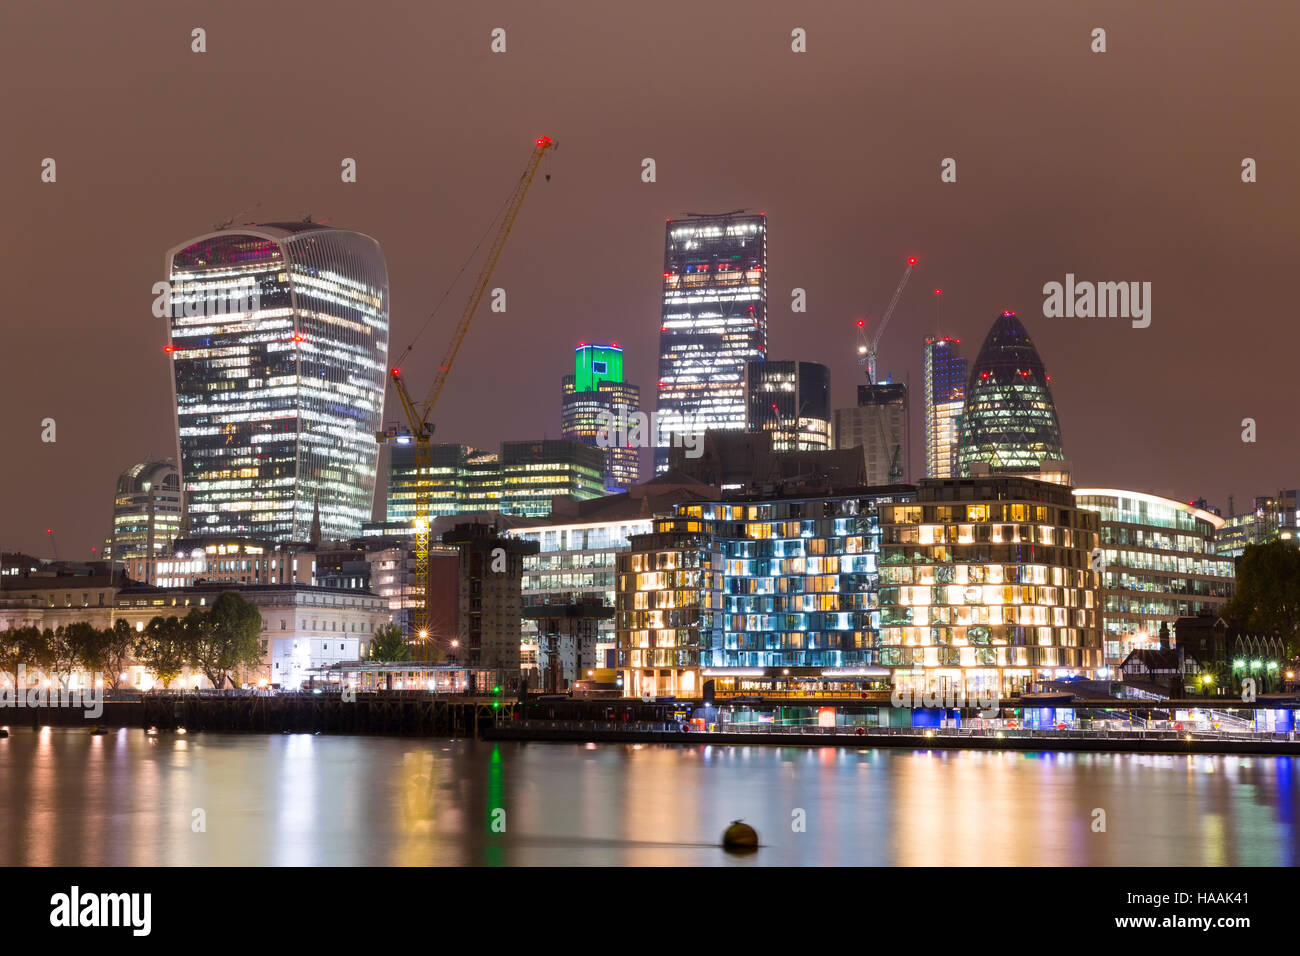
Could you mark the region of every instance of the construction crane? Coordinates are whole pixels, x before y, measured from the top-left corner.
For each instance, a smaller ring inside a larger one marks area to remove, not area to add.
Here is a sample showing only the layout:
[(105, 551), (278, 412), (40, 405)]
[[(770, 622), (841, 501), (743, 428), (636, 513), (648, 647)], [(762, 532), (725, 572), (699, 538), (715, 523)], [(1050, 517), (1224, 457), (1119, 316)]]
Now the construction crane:
[(409, 427), (409, 432), (396, 436), (383, 431), (376, 436), (381, 441), (414, 442), (416, 484), (414, 528), (415, 532), (415, 577), (420, 594), (411, 617), (411, 634), (422, 641), (427, 640), (431, 592), (430, 563), (431, 439), (434, 427), (430, 419), (473, 318), (482, 299), (526, 195), (545, 154), (557, 145), (551, 138), (543, 136), (537, 139), (527, 164), (504, 209), (501, 221), (461, 316), (439, 365), (432, 384), (423, 403), (417, 406), (410, 396), (397, 366), (389, 372)]
[(877, 348), (884, 332), (901, 297), (903, 291), (917, 262), (916, 257), (909, 257), (903, 274), (873, 336), (869, 338), (865, 330), (865, 323), (859, 321), (859, 363), (865, 365), (868, 384), (877, 384), (877, 365), (876, 360)]
[[(913, 270), (917, 263), (916, 257), (909, 257), (903, 273), (873, 337), (869, 336), (865, 327), (865, 320), (857, 320), (859, 364), (866, 366), (867, 385), (873, 387), (878, 385), (876, 356), (879, 343)], [(889, 440), (884, 425), (883, 415), (876, 415), (881, 437), (881, 446), (890, 456), (888, 479), (890, 483), (902, 482), (904, 475), (901, 460), (901, 443), (895, 443), (891, 452), (888, 448)]]

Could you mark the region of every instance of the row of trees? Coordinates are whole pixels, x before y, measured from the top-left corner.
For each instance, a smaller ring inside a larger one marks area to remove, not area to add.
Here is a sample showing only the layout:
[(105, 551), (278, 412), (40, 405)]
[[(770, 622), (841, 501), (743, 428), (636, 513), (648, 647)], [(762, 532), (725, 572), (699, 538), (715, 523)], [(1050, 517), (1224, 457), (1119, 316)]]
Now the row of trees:
[(261, 634), (262, 622), (258, 607), (229, 591), (217, 598), (209, 610), (193, 609), (183, 617), (155, 617), (139, 632), (120, 618), (110, 628), (100, 629), (79, 621), (57, 629), (29, 627), (11, 628), (0, 633), (0, 668), (14, 674), (20, 665), (42, 670), (66, 683), (72, 673), (79, 670), (101, 674), (107, 687), (117, 690), (126, 667), (139, 663), (169, 686), (188, 666), (203, 673), (214, 687), (221, 687), (240, 667), (258, 667), (262, 660)]

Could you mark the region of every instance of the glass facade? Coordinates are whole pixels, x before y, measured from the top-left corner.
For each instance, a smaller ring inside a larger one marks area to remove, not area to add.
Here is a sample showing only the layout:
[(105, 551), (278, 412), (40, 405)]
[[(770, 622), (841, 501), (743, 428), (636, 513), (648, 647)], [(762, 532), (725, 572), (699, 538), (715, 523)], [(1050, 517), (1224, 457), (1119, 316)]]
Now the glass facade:
[(1235, 575), (1233, 558), (1217, 552), (1216, 534), (1224, 522), (1221, 517), (1186, 503), (1144, 493), (1105, 489), (1074, 489), (1079, 506), (1099, 514), (1104, 567), (1101, 594), (1106, 666), (1117, 667), (1133, 649), (1158, 649), (1160, 624), (1167, 623), (1172, 627), (1178, 617), (1195, 617), (1203, 611), (1214, 613), (1232, 597)]
[(831, 446), (830, 372), (826, 366), (818, 363), (787, 361), (752, 361), (746, 364), (745, 384), (747, 403), (747, 427), (752, 432), (771, 432), (773, 451), (827, 450)]
[(993, 471), (1037, 471), (1042, 461), (1064, 459), (1060, 429), (1050, 387), (1050, 379), (1025, 328), (1013, 312), (1004, 312), (993, 324), (970, 371), (960, 429), (959, 465), (961, 475), (970, 476), (973, 463), (985, 463)]
[(698, 694), (700, 668), (849, 667), (871, 664), (877, 655), (878, 507), (899, 497), (845, 496), (678, 505), (673, 516), (655, 519), (653, 532), (632, 537), (630, 550), (619, 555), (615, 621), (618, 666), (626, 672), (629, 693)]
[[(466, 445), (450, 443), (435, 443), (430, 445), (430, 473), (428, 483), (429, 519), (463, 513), (467, 508), (469, 495), (466, 483), (467, 462), (478, 453)], [(408, 439), (404, 444), (400, 439), (388, 444), (389, 454), (386, 513), (387, 522), (412, 523), (416, 516), (416, 500), (419, 487), (416, 472), (416, 445)]]
[(961, 422), (967, 383), (967, 362), (957, 349), (961, 340), (947, 337), (926, 337), (923, 350), (924, 405), (925, 476), (931, 478), (957, 477), (959, 472), (958, 454)]
[(566, 496), (581, 500), (603, 496), (604, 490), (605, 455), (603, 450), (568, 440), (547, 440), (538, 442), (506, 442), (502, 444), (501, 459), (502, 491), (503, 513), (534, 517), (549, 517), (553, 496)]
[[(570, 524), (517, 529), (513, 532), (516, 537), (539, 544), (539, 554), (525, 556), (522, 587), (524, 607), (552, 603), (563, 603), (571, 599), (599, 599), (605, 607), (615, 607), (617, 554), (628, 549), (631, 537), (652, 531), (652, 519), (643, 518), (584, 524)], [(615, 647), (613, 619), (599, 620), (596, 650), (598, 666), (605, 667), (605, 652)], [(535, 643), (537, 639), (537, 621), (525, 620), (523, 624), (523, 642)]]
[(278, 541), (308, 539), (317, 507), (323, 536), (336, 540), (353, 537), (371, 517), (378, 449), (374, 434), (381, 424), (388, 345), (388, 280), (384, 259), (376, 241), (361, 234), (305, 222), (247, 226), (194, 239), (171, 250), (167, 261), (171, 285), (168, 351), (173, 365), (179, 455), (190, 531), (194, 534), (232, 534)]
[(1217, 537), (1219, 554), (1240, 558), (1248, 544), (1261, 544), (1276, 540), (1286, 541), (1295, 546), (1300, 546), (1300, 512), (1297, 508), (1297, 490), (1286, 490), (1272, 496), (1256, 496), (1251, 511), (1241, 514), (1233, 514), (1227, 518)]
[(880, 635), (876, 663), (894, 669), (894, 686), (977, 696), (991, 688), (1004, 697), (1026, 690), (1037, 676), (1090, 672), (1103, 665), (1096, 573), (1091, 570), (1091, 551), (1099, 542), (1098, 516), (1076, 505), (1068, 489), (1048, 483), (1008, 477), (924, 480), (919, 483), (916, 502), (881, 506)]
[(714, 216), (695, 216), (666, 222), (656, 426), (656, 472), (666, 471), (672, 438), (713, 429), (742, 429), (746, 428), (745, 363), (765, 358), (767, 342), (766, 293), (766, 216), (738, 212)]
[(171, 553), (171, 545), (181, 534), (182, 504), (179, 477), (174, 464), (169, 461), (148, 461), (131, 466), (119, 478), (115, 490), (112, 529), (105, 543), (104, 559), (122, 563), (142, 559), (139, 572), (147, 576), (136, 579), (152, 584), (152, 562)]
[[(459, 444), (435, 444), (431, 446), (431, 518), (488, 511), (509, 515), (548, 517), (553, 495), (585, 500), (604, 495), (605, 451), (572, 440), (549, 440), (538, 442), (503, 442), (500, 454), (482, 452)], [(415, 518), (416, 460), (414, 444), (392, 444), (389, 464), (387, 522), (410, 522)]]
[[(636, 418), (640, 412), (640, 388), (623, 381), (623, 350), (616, 346), (584, 345), (575, 349), (575, 373), (562, 379), (562, 412), (561, 433), (563, 437), (601, 448), (606, 456), (605, 475), (605, 490), (613, 494), (626, 490), (640, 481), (640, 450), (622, 439), (637, 425)], [(648, 428), (641, 431), (648, 436)]]

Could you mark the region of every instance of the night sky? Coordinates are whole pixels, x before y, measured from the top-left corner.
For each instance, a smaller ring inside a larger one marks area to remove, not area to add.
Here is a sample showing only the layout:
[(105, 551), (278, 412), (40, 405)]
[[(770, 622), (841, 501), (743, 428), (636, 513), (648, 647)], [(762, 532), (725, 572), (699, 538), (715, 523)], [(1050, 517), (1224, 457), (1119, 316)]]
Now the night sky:
[[(539, 134), (560, 143), (529, 196), (493, 281), (509, 294), (504, 316), (481, 308), (436, 412), (437, 438), (494, 449), (501, 440), (559, 436), (560, 384), (579, 341), (616, 341), (653, 408), (665, 217), (746, 208), (769, 214), (769, 356), (829, 364), (836, 406), (852, 405), (859, 380), (854, 320), (881, 314), (910, 253), (921, 260), (880, 348), (880, 370), (921, 389), (921, 338), (936, 329), (935, 286), (943, 289), (940, 330), (959, 337), (970, 360), (1001, 309), (1019, 313), (1051, 374), (1065, 445), (1078, 483), (1208, 499), (1219, 507), (1300, 484), (1294, 411), (1296, 242), (1300, 7), (1292, 2), (1132, 2), (684, 3), (153, 2), (103, 3), (7, 0), (0, 11), (0, 61), (6, 122), (0, 145), (5, 316), (0, 358), (5, 464), (0, 470), (0, 548), (51, 556), (45, 527), (55, 527), (60, 558), (87, 557), (108, 533), (116, 476), (144, 456), (176, 454), (164, 322), (149, 312), (168, 248), (261, 201), (241, 222), (312, 218), (375, 236), (389, 262), (393, 355), (405, 349), (512, 188)], [(1070, 272), (1080, 280), (1152, 282), (1153, 324), (1136, 330), (1124, 319), (1044, 319), (1042, 286)], [(403, 368), (417, 395), (426, 389), (469, 289), (463, 280)], [(912, 471), (924, 465), (918, 414), (913, 412)], [(790, 313), (791, 288), (808, 290), (808, 314)], [(1241, 183), (1242, 157), (1258, 160), (1258, 183)], [(357, 159), (358, 183), (340, 183), (342, 158)], [(507, 53), (488, 51), (493, 27), (507, 29)], [(40, 183), (42, 158), (56, 158), (58, 183)], [(942, 158), (957, 159), (957, 183), (940, 183)], [(206, 28), (208, 53), (190, 52), (193, 27)], [(42, 418), (57, 419), (57, 443), (40, 442)], [(792, 28), (806, 29), (808, 53), (791, 53)], [(1107, 53), (1090, 52), (1092, 28), (1107, 30)], [(1258, 443), (1240, 441), (1244, 417), (1258, 421)], [(642, 158), (656, 159), (658, 182), (641, 183)]]

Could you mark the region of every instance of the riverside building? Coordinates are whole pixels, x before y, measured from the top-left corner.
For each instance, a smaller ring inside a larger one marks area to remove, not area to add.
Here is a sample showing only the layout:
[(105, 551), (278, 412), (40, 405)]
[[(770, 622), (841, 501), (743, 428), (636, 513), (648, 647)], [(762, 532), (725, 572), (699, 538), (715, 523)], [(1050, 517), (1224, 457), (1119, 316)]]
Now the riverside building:
[(1203, 614), (1216, 615), (1233, 594), (1235, 575), (1232, 557), (1219, 553), (1215, 537), (1224, 524), (1224, 518), (1187, 503), (1145, 493), (1112, 489), (1085, 488), (1073, 490), (1078, 505), (1099, 515), (1103, 567), (1100, 595), (1106, 667), (1117, 668), (1132, 650), (1157, 649), (1161, 623), (1173, 625), (1178, 618), (1193, 618)]
[(618, 667), (623, 671), (625, 692), (635, 695), (699, 696), (704, 678), (733, 682), (777, 667), (792, 678), (819, 680), (843, 670), (859, 676), (888, 673), (872, 666), (878, 658), (878, 512), (887, 503), (911, 499), (911, 489), (859, 489), (761, 498), (736, 497), (677, 506), (671, 515), (655, 519), (651, 533), (631, 537), (629, 551), (619, 554), (615, 625)]
[(359, 233), (307, 221), (238, 226), (187, 240), (168, 253), (168, 354), (172, 366), (179, 460), (190, 535), (231, 535), (281, 541), (306, 540), (317, 514), (325, 539), (347, 540), (371, 517), (378, 452), (375, 434), (382, 421), (388, 350), (388, 277), (378, 242)]
[(1003, 697), (1027, 690), (1036, 679), (1092, 673), (1104, 664), (1097, 574), (1091, 570), (1091, 553), (1100, 544), (1099, 515), (1078, 505), (1067, 487), (1021, 477), (990, 476), (967, 479), (925, 479), (919, 483), (915, 501), (883, 504), (880, 509), (880, 632), (875, 660), (892, 671), (893, 685), (912, 689), (978, 697), (991, 689)]

